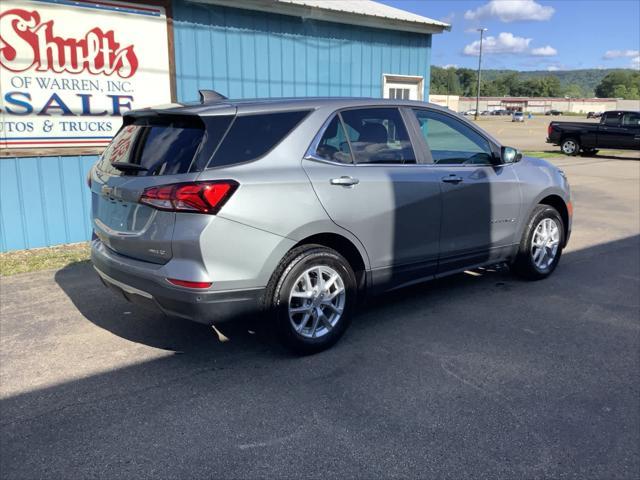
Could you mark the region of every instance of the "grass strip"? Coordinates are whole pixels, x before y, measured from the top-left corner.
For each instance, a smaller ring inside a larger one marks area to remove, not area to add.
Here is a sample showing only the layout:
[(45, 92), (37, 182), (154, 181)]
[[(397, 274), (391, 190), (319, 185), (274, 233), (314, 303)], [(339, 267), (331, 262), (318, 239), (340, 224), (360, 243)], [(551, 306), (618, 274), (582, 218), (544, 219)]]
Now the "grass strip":
[(74, 263), (88, 261), (90, 256), (90, 250), (88, 242), (79, 243), (43, 248), (15, 251), (4, 253), (0, 253), (0, 277), (4, 277), (22, 273), (51, 269), (59, 269)]

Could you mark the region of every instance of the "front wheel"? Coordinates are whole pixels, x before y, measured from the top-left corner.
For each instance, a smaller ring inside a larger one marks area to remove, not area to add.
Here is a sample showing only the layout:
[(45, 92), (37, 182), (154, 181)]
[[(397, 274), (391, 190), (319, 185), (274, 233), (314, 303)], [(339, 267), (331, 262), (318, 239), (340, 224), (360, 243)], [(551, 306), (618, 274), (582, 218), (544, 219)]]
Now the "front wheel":
[(556, 209), (547, 205), (538, 205), (534, 210), (525, 230), (516, 258), (512, 265), (513, 271), (520, 276), (532, 280), (542, 279), (551, 275), (559, 262), (564, 244), (564, 222)]
[(272, 280), (273, 284), (269, 292), (278, 337), (286, 346), (298, 353), (305, 354), (312, 354), (328, 348), (338, 341), (349, 325), (356, 299), (356, 281), (354, 272), (348, 262), (338, 253), (331, 249), (317, 245), (306, 245), (293, 250), (283, 259)]
[(570, 156), (574, 156), (578, 154), (580, 150), (580, 146), (577, 140), (572, 138), (568, 138), (563, 140), (561, 144), (561, 149), (563, 153)]

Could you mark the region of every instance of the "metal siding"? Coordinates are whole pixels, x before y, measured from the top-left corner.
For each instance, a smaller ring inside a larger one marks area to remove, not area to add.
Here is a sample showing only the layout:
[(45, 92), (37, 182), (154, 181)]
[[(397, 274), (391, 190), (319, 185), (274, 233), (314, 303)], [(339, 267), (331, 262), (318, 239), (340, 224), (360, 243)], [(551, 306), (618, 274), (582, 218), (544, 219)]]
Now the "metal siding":
[(424, 76), (424, 98), (428, 98), (429, 74), (429, 62), (431, 35), (354, 26), (226, 7), (191, 3), (175, 0), (173, 4), (177, 91), (179, 101), (193, 101), (198, 99), (197, 89), (211, 87), (232, 98), (308, 96), (382, 96), (382, 77), (383, 73)]
[(97, 156), (76, 156), (72, 157), (39, 157), (5, 158), (0, 159), (0, 252), (6, 251), (42, 247), (89, 240), (91, 236), (90, 215), (90, 193), (86, 185), (86, 178), (90, 167), (97, 160)]

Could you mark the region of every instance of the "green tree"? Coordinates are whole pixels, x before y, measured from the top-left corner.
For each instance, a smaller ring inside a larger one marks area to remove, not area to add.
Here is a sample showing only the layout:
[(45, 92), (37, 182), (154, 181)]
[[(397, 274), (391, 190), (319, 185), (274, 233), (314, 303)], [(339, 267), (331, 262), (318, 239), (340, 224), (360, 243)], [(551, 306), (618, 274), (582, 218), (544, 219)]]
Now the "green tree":
[(542, 78), (544, 87), (544, 91), (543, 96), (554, 97), (558, 97), (562, 95), (562, 89), (560, 81), (557, 77), (553, 76), (546, 76)]
[(475, 96), (476, 92), (477, 84), (477, 75), (476, 71), (471, 69), (465, 68), (461, 68), (456, 71), (457, 76), (458, 76), (463, 96)]
[(432, 66), (431, 69), (431, 73), (430, 90), (432, 94), (447, 94), (446, 70), (440, 67)]
[(446, 70), (447, 74), (446, 76), (447, 88), (448, 94), (453, 95), (462, 95), (462, 90), (458, 76), (455, 70), (450, 68)]
[(495, 81), (497, 88), (502, 96), (508, 95), (510, 96), (514, 95), (518, 88), (520, 81), (518, 73), (514, 72), (512, 72), (499, 76)]
[(613, 89), (613, 93), (612, 97), (617, 98), (627, 98), (628, 94), (626, 85), (620, 84), (616, 84)]
[(572, 98), (582, 98), (586, 96), (583, 88), (577, 84), (573, 83), (566, 86), (563, 90), (563, 95)]
[(629, 99), (636, 99), (640, 98), (640, 72), (636, 71), (627, 71), (622, 70), (612, 72), (606, 75), (596, 87), (595, 92), (598, 97), (603, 98), (612, 98), (610, 97)]

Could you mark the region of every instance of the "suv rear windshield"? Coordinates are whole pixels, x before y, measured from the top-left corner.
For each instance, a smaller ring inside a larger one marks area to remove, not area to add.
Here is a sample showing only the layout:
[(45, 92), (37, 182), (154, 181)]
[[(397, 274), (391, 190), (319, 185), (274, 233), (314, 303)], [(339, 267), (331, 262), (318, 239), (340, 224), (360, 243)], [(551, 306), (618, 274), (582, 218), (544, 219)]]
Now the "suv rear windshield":
[[(132, 123), (123, 127), (114, 138), (103, 154), (100, 164), (100, 168), (115, 174), (130, 174), (144, 176), (149, 176), (179, 174), (188, 172), (201, 144), (204, 137), (205, 129), (203, 123), (196, 117), (185, 117), (180, 118), (174, 117), (154, 117), (137, 119)], [(113, 168), (112, 164), (118, 164), (120, 168)], [(229, 121), (227, 116), (227, 126)]]

